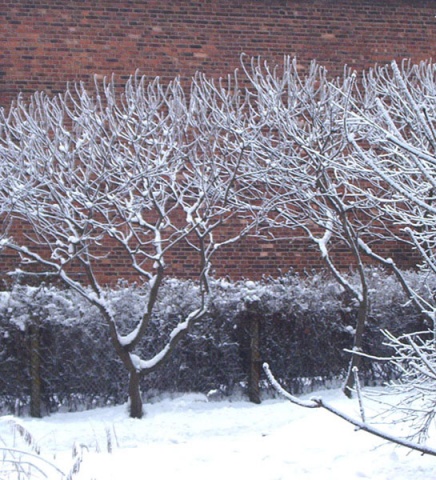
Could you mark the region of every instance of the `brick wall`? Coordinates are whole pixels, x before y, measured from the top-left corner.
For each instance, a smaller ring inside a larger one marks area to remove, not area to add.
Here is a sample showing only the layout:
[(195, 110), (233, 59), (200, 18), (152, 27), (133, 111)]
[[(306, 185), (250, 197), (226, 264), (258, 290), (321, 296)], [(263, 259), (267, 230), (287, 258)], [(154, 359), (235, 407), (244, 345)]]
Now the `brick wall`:
[[(62, 91), (68, 81), (90, 81), (94, 74), (102, 76), (115, 73), (121, 80), (137, 70), (151, 77), (158, 75), (166, 79), (179, 75), (186, 80), (199, 70), (214, 76), (226, 75), (239, 65), (239, 56), (243, 52), (251, 56), (260, 55), (271, 62), (281, 62), (284, 55), (297, 56), (303, 68), (313, 58), (328, 67), (332, 74), (340, 74), (344, 64), (360, 69), (395, 59), (411, 58), (414, 62), (434, 56), (436, 41), (436, 5), (434, 1), (418, 0), (219, 0), (138, 0), (130, 1), (108, 0), (0, 0), (0, 105), (5, 106), (20, 92), (27, 94), (37, 90)], [(304, 251), (299, 246), (282, 243), (274, 247), (250, 238), (240, 247), (233, 247), (219, 257), (217, 262), (219, 275), (230, 274), (234, 277), (247, 276), (258, 277), (265, 273), (274, 274), (289, 267), (307, 268), (321, 264), (317, 254)], [(174, 265), (174, 271), (182, 276), (192, 263), (189, 258)], [(227, 260), (238, 257), (238, 262)]]
[(215, 76), (225, 75), (239, 65), (239, 54), (258, 55), (279, 63), (284, 55), (298, 56), (302, 63), (315, 59), (329, 68), (332, 73), (340, 73), (344, 64), (361, 69), (375, 64), (408, 57), (416, 61), (432, 57), (436, 43), (436, 6), (434, 1), (418, 0), (238, 0), (143, 0), (129, 1), (105, 0), (0, 0), (0, 103), (5, 105), (20, 91), (29, 92), (39, 89), (61, 91), (68, 80), (89, 80), (92, 75), (131, 74), (137, 69), (150, 76), (172, 77), (178, 75), (189, 77), (198, 69)]

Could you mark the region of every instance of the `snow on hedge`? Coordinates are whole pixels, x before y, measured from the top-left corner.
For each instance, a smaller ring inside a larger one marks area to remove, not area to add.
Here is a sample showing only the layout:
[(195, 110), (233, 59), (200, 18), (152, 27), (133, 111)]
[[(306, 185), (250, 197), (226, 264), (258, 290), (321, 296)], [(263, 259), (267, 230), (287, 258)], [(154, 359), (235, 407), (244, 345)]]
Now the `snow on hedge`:
[[(160, 370), (151, 374), (143, 383), (142, 390), (147, 398), (155, 391), (200, 391), (206, 393), (212, 390), (227, 394), (243, 389), (246, 381), (249, 342), (247, 327), (253, 307), (261, 319), (261, 359), (274, 365), (276, 374), (286, 387), (296, 392), (340, 378), (346, 368), (348, 353), (344, 350), (351, 347), (355, 316), (354, 306), (337, 282), (326, 274), (299, 275), (291, 273), (279, 278), (267, 278), (260, 281), (243, 280), (238, 282), (216, 279), (211, 282), (212, 293), (207, 317), (195, 327), (176, 349), (175, 354)], [(55, 410), (63, 404), (73, 409), (84, 402), (87, 406), (125, 402), (125, 379), (119, 362), (112, 351), (107, 328), (97, 309), (76, 292), (49, 285), (36, 287), (15, 285), (8, 291), (0, 292), (0, 336), (3, 340), (0, 356), (0, 390), (4, 393), (2, 404), (12, 410), (17, 397), (25, 403), (29, 392), (27, 327), (36, 322), (40, 325), (43, 386), (48, 410)], [(417, 331), (425, 327), (421, 316), (408, 302), (394, 278), (375, 268), (367, 271), (371, 289), (372, 314), (368, 324), (365, 344), (368, 353), (380, 356), (388, 354), (380, 328), (396, 334)], [(152, 356), (160, 350), (176, 325), (198, 305), (197, 285), (192, 281), (169, 279), (162, 286), (148, 335), (133, 354)], [(121, 282), (116, 287), (106, 290), (110, 308), (116, 309), (120, 333), (131, 331), (144, 309), (150, 288)], [(420, 273), (408, 272), (406, 277), (413, 287), (423, 295), (431, 295), (436, 282)], [(367, 361), (362, 374), (366, 379), (387, 378), (394, 373), (385, 367)], [(350, 273), (349, 282), (357, 281)]]

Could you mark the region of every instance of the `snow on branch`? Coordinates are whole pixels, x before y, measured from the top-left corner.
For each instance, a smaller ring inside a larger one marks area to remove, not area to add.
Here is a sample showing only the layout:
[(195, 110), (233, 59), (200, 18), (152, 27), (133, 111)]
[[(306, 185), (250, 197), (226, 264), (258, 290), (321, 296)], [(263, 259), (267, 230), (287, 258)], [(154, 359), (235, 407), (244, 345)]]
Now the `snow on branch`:
[[(26, 225), (26, 237), (21, 244), (14, 244), (5, 230), (1, 232), (1, 248), (16, 250), (22, 257), (22, 269), (31, 271), (37, 265), (40, 273), (53, 275), (92, 302), (106, 320), (114, 348), (130, 375), (131, 384), (129, 390), (136, 417), (142, 413), (138, 374), (154, 370), (172, 351), (175, 345), (193, 323), (204, 316), (206, 310), (209, 278), (215, 253), (222, 246), (240, 240), (254, 225), (251, 204), (260, 197), (250, 193), (254, 180), (248, 173), (253, 157), (253, 142), (263, 128), (246, 94), (235, 84), (215, 83), (200, 75), (194, 79), (188, 96), (177, 78), (165, 85), (157, 78), (151, 81), (136, 74), (128, 80), (119, 95), (113, 79), (95, 80), (93, 91), (82, 85), (70, 85), (64, 93), (51, 98), (44, 93), (32, 95), (28, 104), (20, 96), (7, 115), (0, 113), (0, 201), (2, 218)], [(198, 293), (201, 309), (194, 308), (172, 333), (160, 353), (147, 362), (134, 354), (147, 331), (159, 296), (159, 290), (169, 266), (188, 246), (198, 271), (192, 273), (199, 283)], [(148, 294), (142, 313), (130, 326), (130, 332), (120, 332), (116, 311), (106, 297), (101, 272), (108, 275), (107, 266), (121, 257), (132, 276), (148, 283)], [(238, 213), (245, 217), (242, 222), (232, 222)]]
[(304, 401), (300, 400), (282, 388), (273, 375), (268, 364), (264, 363), (263, 368), (271, 384), (276, 391), (292, 403), (305, 408), (321, 408), (327, 411), (353, 425), (359, 430), (365, 431), (373, 435), (398, 445), (426, 454), (433, 456), (436, 456), (436, 449), (411, 441), (402, 438), (383, 431), (363, 421), (355, 419), (329, 404), (325, 402), (322, 398), (312, 398), (308, 401)]

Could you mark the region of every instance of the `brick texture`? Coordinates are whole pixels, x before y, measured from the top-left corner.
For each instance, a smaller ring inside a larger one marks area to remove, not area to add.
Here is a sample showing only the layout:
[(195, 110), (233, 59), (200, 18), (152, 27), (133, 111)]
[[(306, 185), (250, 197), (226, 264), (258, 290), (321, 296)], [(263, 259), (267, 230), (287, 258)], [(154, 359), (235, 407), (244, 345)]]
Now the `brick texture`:
[[(332, 75), (340, 74), (345, 64), (359, 70), (395, 59), (411, 58), (414, 62), (429, 58), (434, 54), (436, 43), (436, 6), (434, 0), (239, 0), (135, 0), (131, 1), (105, 0), (0, 0), (0, 105), (6, 107), (19, 92), (28, 94), (36, 90), (45, 90), (52, 93), (62, 91), (68, 81), (90, 82), (94, 74), (101, 76), (115, 74), (121, 81), (138, 69), (140, 73), (170, 79), (177, 75), (188, 80), (197, 70), (216, 77), (228, 74), (238, 67), (241, 53), (261, 57), (273, 63), (281, 62), (284, 55), (297, 56), (303, 69), (312, 58), (326, 66)], [(240, 247), (231, 246), (216, 259), (217, 275), (256, 277), (266, 274), (276, 274), (289, 268), (308, 269), (322, 265), (318, 254), (299, 243), (283, 242), (275, 245), (249, 238)], [(194, 260), (182, 249), (170, 268), (175, 274), (183, 276), (193, 268)], [(112, 264), (115, 276), (128, 276), (121, 258)], [(0, 269), (5, 272), (13, 261), (3, 259)], [(345, 267), (349, 260), (339, 248), (338, 253)], [(408, 260), (408, 256), (398, 249), (395, 254)]]
[(257, 56), (279, 63), (284, 55), (298, 56), (302, 64), (315, 58), (334, 74), (340, 73), (344, 64), (360, 69), (394, 59), (411, 58), (416, 61), (432, 57), (436, 41), (435, 1), (415, 0), (279, 0), (257, 1), (213, 0), (145, 0), (127, 1), (101, 0), (0, 0), (0, 103), (6, 105), (19, 91), (28, 92), (42, 89), (54, 92), (62, 90), (67, 81), (81, 80), (88, 81), (94, 74), (127, 76), (137, 69), (147, 75), (171, 78), (177, 75), (188, 78), (198, 69), (214, 76), (226, 75), (238, 66), (240, 53)]

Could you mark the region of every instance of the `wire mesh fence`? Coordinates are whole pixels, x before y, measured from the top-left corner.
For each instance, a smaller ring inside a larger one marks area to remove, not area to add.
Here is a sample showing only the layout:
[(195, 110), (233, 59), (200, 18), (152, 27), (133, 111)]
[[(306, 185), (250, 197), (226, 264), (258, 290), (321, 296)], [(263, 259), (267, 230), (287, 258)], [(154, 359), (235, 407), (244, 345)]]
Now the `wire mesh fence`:
[[(208, 316), (201, 322), (179, 343), (169, 361), (156, 371), (143, 378), (141, 385), (144, 401), (159, 393), (196, 391), (221, 396), (243, 393), (250, 394), (250, 380), (267, 388), (261, 370), (261, 363), (267, 361), (282, 384), (295, 394), (324, 386), (337, 386), (347, 369), (349, 356), (346, 350), (352, 347), (352, 326), (356, 313), (351, 307), (344, 308), (341, 300), (327, 301), (318, 287), (307, 293), (304, 299), (286, 284), (278, 293), (262, 291), (254, 302), (220, 291), (211, 305)], [(46, 292), (40, 297), (29, 298), (29, 290), (13, 291), (14, 301), (0, 311), (0, 413), (32, 414), (32, 405), (44, 415), (59, 410), (71, 411), (125, 403), (127, 399), (128, 373), (117, 356), (111, 343), (108, 328), (96, 311), (80, 302), (71, 292)], [(422, 317), (410, 307), (403, 307), (395, 295), (390, 302), (384, 301), (375, 306), (366, 330), (365, 352), (379, 356), (388, 355), (380, 329), (388, 328), (393, 332), (422, 330)], [(171, 313), (167, 307), (164, 321), (159, 315), (152, 321), (147, 335), (138, 347), (137, 354), (149, 359), (164, 345), (173, 324), (183, 318), (183, 291), (166, 300), (172, 307)], [(390, 379), (397, 374), (389, 363), (376, 363), (365, 360), (360, 377), (367, 383)], [(121, 306), (127, 310), (127, 301)]]

